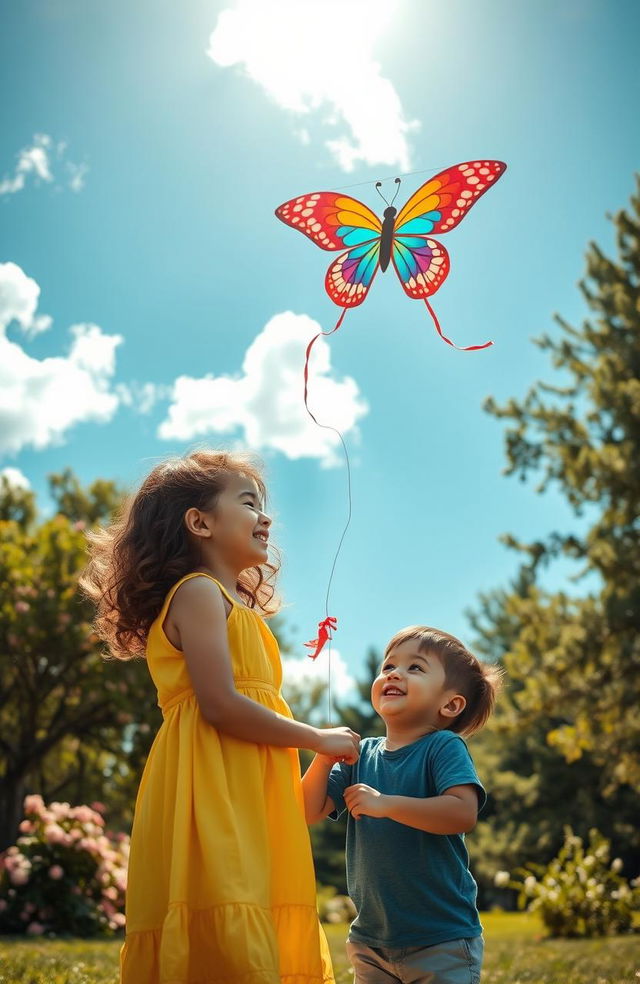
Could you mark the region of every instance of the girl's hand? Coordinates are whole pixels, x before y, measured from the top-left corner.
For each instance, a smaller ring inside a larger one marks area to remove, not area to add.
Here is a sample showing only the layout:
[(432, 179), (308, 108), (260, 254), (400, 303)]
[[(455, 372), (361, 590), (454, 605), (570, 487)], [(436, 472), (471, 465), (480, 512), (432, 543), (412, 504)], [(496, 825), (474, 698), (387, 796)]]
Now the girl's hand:
[(318, 729), (318, 741), (314, 751), (333, 762), (344, 762), (348, 764), (353, 764), (358, 760), (360, 735), (345, 726), (340, 728)]
[(363, 815), (380, 818), (385, 816), (385, 796), (375, 789), (363, 783), (358, 783), (348, 787), (344, 791), (344, 800), (352, 816), (357, 820)]

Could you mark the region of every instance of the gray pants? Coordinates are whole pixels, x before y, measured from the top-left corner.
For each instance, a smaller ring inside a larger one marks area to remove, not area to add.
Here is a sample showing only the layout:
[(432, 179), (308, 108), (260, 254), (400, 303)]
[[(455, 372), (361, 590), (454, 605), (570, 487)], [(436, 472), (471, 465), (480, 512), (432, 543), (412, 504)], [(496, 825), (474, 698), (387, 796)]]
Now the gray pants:
[(484, 948), (483, 936), (473, 938), (457, 939), (426, 947), (410, 947), (401, 949), (372, 947), (356, 941), (347, 941), (347, 953), (355, 972), (354, 984), (479, 984)]

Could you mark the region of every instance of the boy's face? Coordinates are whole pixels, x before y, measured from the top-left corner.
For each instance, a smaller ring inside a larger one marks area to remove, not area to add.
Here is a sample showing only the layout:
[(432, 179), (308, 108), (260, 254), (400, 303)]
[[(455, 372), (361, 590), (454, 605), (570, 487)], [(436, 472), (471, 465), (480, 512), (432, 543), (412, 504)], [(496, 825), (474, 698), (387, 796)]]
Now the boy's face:
[(408, 640), (396, 646), (388, 653), (372, 686), (372, 703), (375, 710), (385, 722), (416, 724), (424, 722), (425, 726), (441, 727), (446, 723), (450, 723), (450, 718), (443, 722), (441, 712), (456, 692), (445, 688), (445, 671), (440, 659), (434, 653), (420, 649), (418, 640)]

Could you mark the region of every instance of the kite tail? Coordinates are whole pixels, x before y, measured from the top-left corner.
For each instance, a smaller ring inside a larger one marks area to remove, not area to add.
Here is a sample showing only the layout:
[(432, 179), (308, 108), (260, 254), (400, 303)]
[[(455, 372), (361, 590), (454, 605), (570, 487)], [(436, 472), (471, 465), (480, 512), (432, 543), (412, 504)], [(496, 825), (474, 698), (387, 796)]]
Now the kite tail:
[(330, 429), (339, 435), (342, 441), (342, 435), (334, 428), (324, 424), (320, 424), (309, 407), (308, 402), (308, 387), (309, 361), (312, 348), (319, 337), (324, 336), (326, 337), (336, 332), (340, 327), (348, 309), (344, 308), (334, 328), (329, 331), (322, 331), (315, 336), (309, 343), (306, 350), (304, 373), (304, 397), (305, 407), (308, 413), (317, 426)]
[(306, 352), (304, 372), (304, 401), (307, 412), (317, 426), (333, 431), (339, 437), (344, 453), (347, 469), (348, 503), (348, 512), (347, 519), (336, 550), (327, 587), (325, 602), (325, 619), (318, 623), (318, 638), (304, 645), (315, 651), (308, 654), (312, 659), (316, 659), (326, 642), (329, 642), (328, 675), (328, 724), (332, 724), (331, 665), (331, 630), (337, 629), (337, 619), (329, 614), (329, 600), (331, 586), (339, 554), (352, 517), (352, 498), (350, 461), (346, 445), (342, 433), (336, 428), (330, 425), (320, 423), (310, 408), (308, 402), (308, 383), (310, 354), (315, 343), (320, 336), (328, 336), (339, 330), (348, 309), (344, 308), (333, 330), (319, 332), (309, 343)]
[(438, 334), (446, 343), (460, 351), (473, 351), (485, 349), (493, 345), (493, 341), (489, 341), (479, 345), (463, 346), (465, 347), (458, 346), (445, 335), (442, 330), (436, 315), (427, 298), (424, 299), (425, 304), (432, 318)]

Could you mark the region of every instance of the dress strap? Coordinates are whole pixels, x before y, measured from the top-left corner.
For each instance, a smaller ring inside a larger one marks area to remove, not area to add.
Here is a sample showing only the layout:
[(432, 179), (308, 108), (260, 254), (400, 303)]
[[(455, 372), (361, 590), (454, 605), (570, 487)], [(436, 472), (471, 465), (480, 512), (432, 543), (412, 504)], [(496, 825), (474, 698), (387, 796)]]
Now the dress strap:
[(214, 577), (204, 572), (199, 572), (195, 571), (186, 575), (173, 585), (166, 597), (161, 612), (162, 617), (164, 618), (171, 602), (178, 588), (187, 581), (196, 577), (205, 577), (213, 581), (219, 588), (221, 592), (233, 607), (237, 607), (239, 603), (232, 597), (224, 586)]

